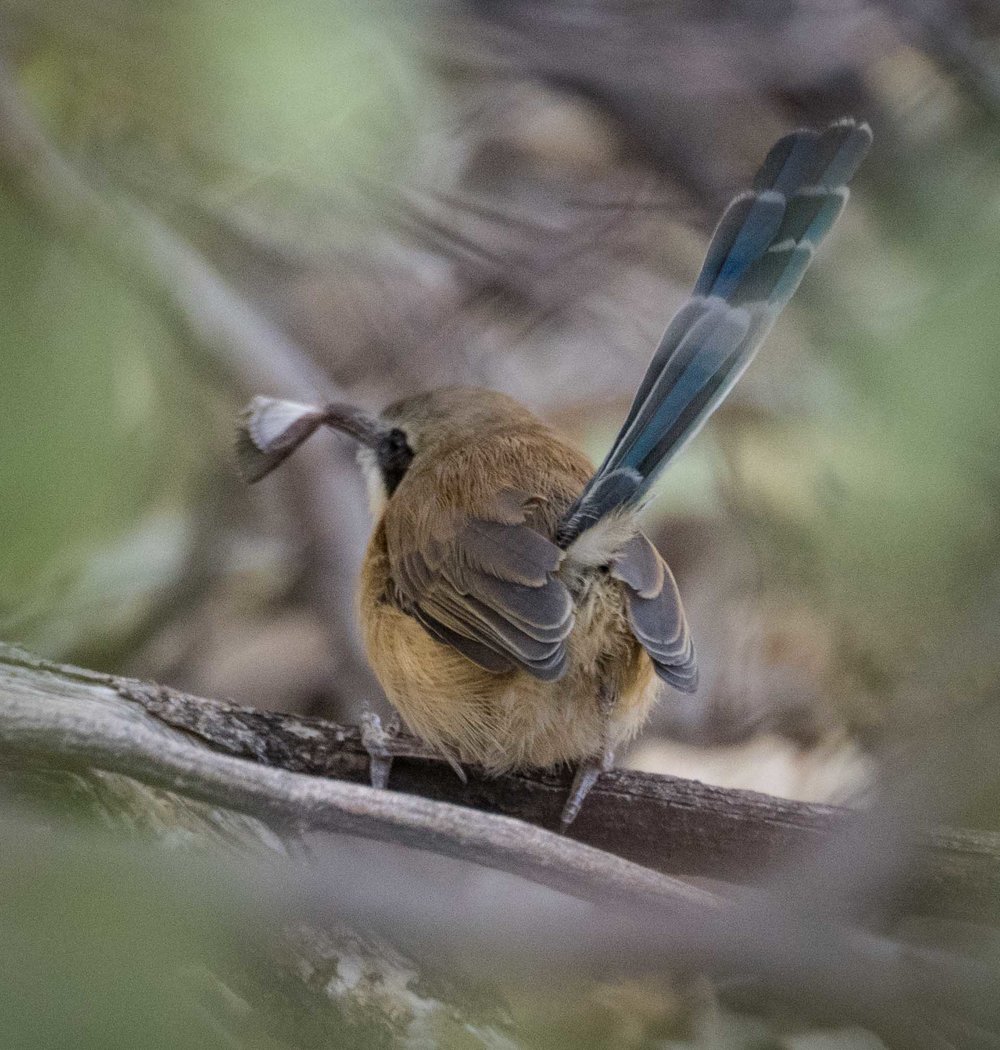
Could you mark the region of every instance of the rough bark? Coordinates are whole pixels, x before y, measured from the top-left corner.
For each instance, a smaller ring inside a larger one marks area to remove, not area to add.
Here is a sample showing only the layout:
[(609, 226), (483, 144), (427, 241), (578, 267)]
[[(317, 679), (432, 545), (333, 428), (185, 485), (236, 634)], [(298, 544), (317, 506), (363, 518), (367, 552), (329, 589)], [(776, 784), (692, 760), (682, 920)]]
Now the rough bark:
[[(385, 746), (393, 757), (388, 794), (354, 786), (368, 783), (370, 760), (359, 729), (315, 719), (248, 709), (191, 696), (154, 684), (49, 664), (10, 646), (0, 646), (0, 745), (12, 750), (59, 752), (65, 761), (126, 774), (239, 810), (270, 813), (346, 832), (366, 822), (383, 828), (377, 835), (424, 846), (433, 837), (445, 854), (473, 856), (591, 898), (615, 888), (668, 895), (691, 893), (682, 883), (653, 874), (751, 882), (765, 877), (771, 867), (809, 854), (857, 819), (848, 809), (795, 802), (751, 792), (718, 788), (692, 781), (620, 769), (602, 776), (567, 839), (540, 832), (556, 827), (572, 772), (533, 771), (490, 778), (470, 768), (464, 784), (447, 764), (407, 733), (389, 734)], [(946, 829), (922, 834), (915, 844), (916, 862), (892, 900), (893, 909), (943, 917), (996, 921), (1000, 912), (1000, 836), (986, 832)], [(456, 805), (523, 822), (532, 828), (501, 821), (484, 830)], [(283, 773), (306, 774), (311, 778), (282, 778)]]
[[(872, 842), (844, 840), (858, 854), (859, 890), (878, 885), (884, 899), (865, 899), (869, 920), (861, 920), (849, 894), (827, 894), (821, 878), (760, 880), (745, 888), (719, 878), (751, 879), (773, 854), (801, 851), (814, 861), (860, 818), (838, 809), (805, 805), (668, 778), (622, 772), (603, 778), (577, 830), (581, 842), (549, 831), (568, 787), (568, 777), (541, 773), (486, 779), (471, 771), (467, 786), (411, 738), (397, 736), (388, 742), (396, 760), (388, 790), (367, 787), (368, 759), (359, 730), (314, 720), (236, 708), (137, 681), (47, 663), (9, 645), (0, 648), (0, 787), (34, 797), (45, 783), (57, 804), (74, 794), (106, 824), (151, 834), (172, 844), (200, 847), (183, 862), (185, 873), (198, 855), (236, 859), (238, 876), (222, 874), (223, 885), (253, 875), (253, 898), (270, 914), (284, 917), (274, 948), (310, 986), (318, 981), (340, 1017), (359, 1006), (337, 975), (359, 965), (351, 954), (363, 940), (365, 972), (396, 974), (374, 984), (401, 994), (372, 1008), (371, 1024), (420, 1016), (426, 1005), (409, 1001), (428, 973), (441, 972), (442, 960), (457, 958), (491, 980), (550, 981), (556, 973), (600, 978), (702, 971), (797, 1005), (795, 1010), (867, 1023), (896, 1046), (930, 1047), (935, 1030), (995, 1032), (1000, 1023), (992, 969), (972, 954), (910, 943), (887, 933), (886, 916), (907, 906), (935, 915), (996, 919), (997, 845), (992, 836), (960, 832), (935, 833), (914, 844), (922, 875), (911, 882), (909, 900), (897, 899), (894, 866), (871, 868)], [(440, 1014), (466, 1032), (478, 1027), (477, 1000), (453, 985)], [(674, 876), (712, 875), (712, 890)], [(301, 946), (323, 943), (320, 963)], [(468, 1045), (497, 1045), (494, 1036)]]

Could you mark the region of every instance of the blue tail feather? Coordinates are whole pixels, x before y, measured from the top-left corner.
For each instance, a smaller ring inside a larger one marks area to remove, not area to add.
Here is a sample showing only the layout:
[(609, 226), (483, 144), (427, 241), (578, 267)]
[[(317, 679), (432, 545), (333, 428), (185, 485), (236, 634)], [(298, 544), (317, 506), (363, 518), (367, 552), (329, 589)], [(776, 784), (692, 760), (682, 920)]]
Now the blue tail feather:
[(797, 241), (808, 240), (815, 245), (831, 227), (846, 202), (846, 195), (843, 188), (830, 190), (824, 188), (802, 189), (788, 200), (781, 225), (775, 237), (775, 245), (787, 240)]
[(754, 191), (770, 189), (785, 193), (792, 187), (803, 182), (807, 176), (809, 170), (808, 165), (816, 154), (816, 145), (820, 136), (819, 132), (811, 129), (800, 129), (781, 138), (770, 149), (763, 163), (754, 178), (752, 185)]
[(611, 450), (559, 527), (559, 542), (565, 547), (608, 512), (640, 502), (663, 467), (689, 441), (742, 374), (779, 313), (795, 291), (818, 247), (837, 219), (848, 198), (847, 186), (871, 145), (871, 132), (867, 125), (845, 118), (820, 131), (800, 130), (783, 137), (771, 149), (753, 180), (753, 189), (738, 196), (726, 210), (714, 234), (691, 298), (683, 305), (668, 326)]
[(659, 439), (719, 371), (742, 341), (749, 329), (750, 317), (746, 311), (721, 308), (708, 311), (694, 324), (678, 345), (673, 359), (679, 365), (679, 374), (658, 383), (644, 411), (640, 413), (634, 435), (619, 461), (621, 465), (637, 469), (645, 476), (642, 466)]
[(744, 201), (738, 198), (729, 207), (714, 238), (700, 276), (695, 286), (694, 295), (718, 295), (723, 297), (733, 288), (748, 265), (766, 249), (780, 229), (786, 206), (784, 195), (771, 189), (750, 196), (749, 208), (744, 208)]

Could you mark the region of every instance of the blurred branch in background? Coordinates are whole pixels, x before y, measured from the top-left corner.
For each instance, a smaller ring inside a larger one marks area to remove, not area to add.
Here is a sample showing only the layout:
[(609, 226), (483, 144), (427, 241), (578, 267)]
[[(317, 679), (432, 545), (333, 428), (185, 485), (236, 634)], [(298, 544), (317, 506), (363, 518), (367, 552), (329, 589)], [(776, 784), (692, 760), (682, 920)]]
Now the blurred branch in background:
[[(307, 354), (231, 288), (199, 254), (140, 205), (124, 199), (104, 199), (57, 153), (28, 113), (8, 70), (0, 63), (0, 180), (13, 199), (28, 206), (41, 222), (74, 249), (88, 250), (171, 323), (196, 372), (206, 368), (222, 373), (227, 383), (247, 399), (258, 390), (278, 390), (300, 398), (332, 399), (337, 389)], [(305, 529), (317, 573), (316, 591), (331, 650), (336, 655), (337, 681), (354, 695), (373, 695), (378, 690), (363, 658), (352, 614), (354, 565), (343, 553), (352, 546), (344, 538), (363, 535), (366, 525), (362, 503), (343, 496), (357, 488), (346, 451), (335, 458), (314, 447), (296, 463), (290, 493), (291, 511)]]
[[(974, 99), (995, 119), (1000, 115), (1000, 76), (995, 57), (980, 38), (965, 5), (954, 0), (886, 0), (887, 7), (896, 13), (904, 28), (909, 28), (917, 47), (925, 50), (939, 61), (944, 69), (956, 77)], [(969, 8), (982, 18), (989, 16), (989, 5), (970, 4)], [(992, 30), (996, 29), (994, 9)]]

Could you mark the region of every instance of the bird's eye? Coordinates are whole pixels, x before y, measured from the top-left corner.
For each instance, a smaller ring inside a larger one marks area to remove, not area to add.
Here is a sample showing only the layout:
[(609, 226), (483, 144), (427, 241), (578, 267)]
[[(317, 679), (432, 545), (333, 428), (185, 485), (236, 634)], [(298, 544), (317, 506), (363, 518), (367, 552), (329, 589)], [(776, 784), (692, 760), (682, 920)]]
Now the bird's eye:
[(381, 438), (378, 450), (378, 460), (387, 492), (390, 496), (401, 480), (413, 458), (413, 452), (407, 440), (405, 432), (398, 428), (393, 428)]

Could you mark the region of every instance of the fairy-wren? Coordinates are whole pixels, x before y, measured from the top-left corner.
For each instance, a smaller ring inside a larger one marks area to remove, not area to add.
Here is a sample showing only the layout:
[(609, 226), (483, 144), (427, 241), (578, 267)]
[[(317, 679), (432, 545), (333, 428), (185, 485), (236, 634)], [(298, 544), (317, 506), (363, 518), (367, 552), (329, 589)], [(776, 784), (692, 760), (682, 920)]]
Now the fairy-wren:
[(770, 150), (750, 189), (732, 200), (714, 233), (693, 292), (669, 324), (611, 449), (596, 472), (585, 455), (511, 397), (481, 389), (446, 388), (401, 399), (376, 416), (344, 404), (314, 406), (257, 397), (244, 415), (239, 447), (243, 471), (252, 482), (266, 475), (322, 424), (354, 437), (372, 495), (375, 525), (363, 563), (359, 608), (369, 659), (387, 695), (412, 730), (454, 760), (479, 764), (490, 772), (574, 762), (579, 770), (562, 821), (571, 822), (600, 770), (610, 768), (614, 749), (639, 730), (657, 696), (660, 680), (687, 694), (698, 685), (695, 655), (678, 589), (666, 563), (638, 526), (637, 514), (659, 472), (698, 430), (742, 374), (847, 201), (849, 182), (872, 142), (868, 125), (844, 118), (820, 132), (802, 129), (784, 137)]

